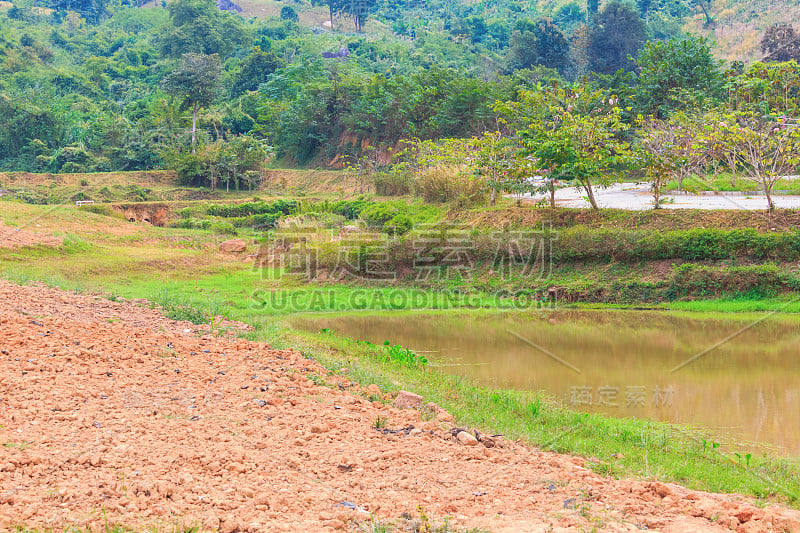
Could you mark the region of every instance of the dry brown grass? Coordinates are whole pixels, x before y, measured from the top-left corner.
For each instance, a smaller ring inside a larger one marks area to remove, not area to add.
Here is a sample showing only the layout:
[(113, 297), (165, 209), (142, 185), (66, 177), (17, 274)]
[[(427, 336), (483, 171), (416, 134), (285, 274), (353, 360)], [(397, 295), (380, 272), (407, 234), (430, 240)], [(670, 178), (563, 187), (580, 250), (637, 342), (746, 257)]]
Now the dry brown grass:
[(714, 51), (718, 57), (729, 60), (738, 60), (748, 63), (762, 59), (760, 41), (765, 29), (773, 24), (800, 20), (800, 3), (796, 0), (751, 0), (747, 2), (739, 3), (732, 0), (715, 0), (710, 11), (714, 19), (714, 28), (705, 28), (703, 15), (698, 14), (688, 20), (683, 29), (688, 33), (703, 35), (711, 38), (716, 42)]
[(130, 185), (134, 184), (143, 187), (153, 187), (178, 186), (177, 176), (174, 171), (137, 171), (135, 172), (115, 172), (60, 174), (17, 172), (0, 172), (0, 186), (31, 187), (56, 185), (63, 186), (79, 186), (98, 187), (118, 185)]

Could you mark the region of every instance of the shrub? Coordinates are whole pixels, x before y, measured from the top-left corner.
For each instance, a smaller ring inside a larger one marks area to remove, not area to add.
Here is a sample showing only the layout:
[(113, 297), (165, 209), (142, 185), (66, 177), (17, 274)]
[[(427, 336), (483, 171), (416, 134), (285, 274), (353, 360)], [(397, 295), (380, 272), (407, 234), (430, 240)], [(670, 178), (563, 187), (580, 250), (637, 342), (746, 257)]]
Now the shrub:
[(263, 201), (249, 202), (238, 204), (216, 204), (208, 205), (205, 209), (205, 213), (212, 216), (217, 216), (225, 218), (268, 214), (287, 215), (294, 214), (298, 211), (299, 205), (297, 201), (293, 200), (277, 200), (271, 203)]
[(411, 178), (407, 173), (401, 172), (391, 172), (387, 173), (377, 173), (373, 176), (376, 194), (384, 196), (403, 196), (411, 193)]
[(418, 176), (414, 185), (415, 193), (429, 203), (445, 203), (458, 200), (463, 206), (473, 206), (484, 202), (485, 196), (481, 183), (470, 175), (449, 167), (440, 167), (426, 171)]
[(210, 229), (216, 233), (236, 236), (238, 234), (237, 230), (231, 223), (224, 221), (215, 221), (211, 223)]

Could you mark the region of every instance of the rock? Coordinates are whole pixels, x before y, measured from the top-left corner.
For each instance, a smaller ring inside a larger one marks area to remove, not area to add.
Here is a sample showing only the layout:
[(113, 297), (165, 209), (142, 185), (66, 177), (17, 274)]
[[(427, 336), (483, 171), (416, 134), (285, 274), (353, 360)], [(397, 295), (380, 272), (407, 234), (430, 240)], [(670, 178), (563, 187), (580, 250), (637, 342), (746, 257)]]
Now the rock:
[(423, 397), (414, 393), (409, 392), (401, 390), (397, 395), (393, 403), (394, 407), (401, 409), (416, 408), (422, 404)]
[(323, 425), (312, 425), (310, 429), (311, 433), (316, 434), (320, 434), (325, 432), (328, 431), (328, 427)]
[(755, 508), (740, 508), (734, 512), (734, 515), (739, 522), (745, 523), (751, 520), (755, 512)]
[(474, 436), (470, 434), (465, 431), (462, 431), (457, 434), (456, 438), (464, 445), (469, 446), (474, 446), (478, 444), (477, 440)]
[(223, 242), (219, 245), (219, 249), (221, 252), (232, 253), (238, 253), (246, 251), (247, 246), (246, 242), (241, 239), (232, 239)]
[(425, 405), (424, 410), (429, 413), (434, 417), (439, 420), (445, 422), (451, 422), (455, 419), (450, 413), (443, 408), (432, 402)]
[(497, 446), (497, 442), (494, 437), (486, 436), (482, 436), (480, 442), (487, 448), (493, 448)]
[(424, 432), (422, 430), (418, 428), (414, 428), (409, 432), (409, 436), (411, 437), (415, 437), (420, 435)]
[(656, 482), (651, 485), (651, 489), (659, 496), (663, 498), (672, 494), (672, 489), (666, 485), (661, 483)]
[(381, 391), (378, 385), (374, 384), (372, 384), (367, 387), (367, 393), (371, 396), (379, 396), (381, 395)]

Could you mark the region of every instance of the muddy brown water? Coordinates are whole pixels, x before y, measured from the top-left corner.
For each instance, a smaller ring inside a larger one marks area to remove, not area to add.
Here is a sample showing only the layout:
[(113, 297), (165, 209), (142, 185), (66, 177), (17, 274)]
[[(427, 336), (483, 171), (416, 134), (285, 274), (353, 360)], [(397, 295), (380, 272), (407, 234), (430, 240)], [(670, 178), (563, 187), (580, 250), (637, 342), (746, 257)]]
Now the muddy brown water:
[(471, 377), (491, 387), (546, 391), (566, 406), (582, 411), (601, 412), (614, 416), (644, 418), (686, 424), (707, 430), (727, 446), (749, 448), (765, 446), (783, 454), (800, 457), (800, 317), (788, 315), (763, 315), (731, 316), (641, 311), (592, 311), (582, 310), (492, 314), (389, 314), (334, 316), (302, 316), (292, 319), (293, 326), (313, 332), (326, 327), (341, 335), (380, 344), (387, 340), (414, 350), (445, 371)]

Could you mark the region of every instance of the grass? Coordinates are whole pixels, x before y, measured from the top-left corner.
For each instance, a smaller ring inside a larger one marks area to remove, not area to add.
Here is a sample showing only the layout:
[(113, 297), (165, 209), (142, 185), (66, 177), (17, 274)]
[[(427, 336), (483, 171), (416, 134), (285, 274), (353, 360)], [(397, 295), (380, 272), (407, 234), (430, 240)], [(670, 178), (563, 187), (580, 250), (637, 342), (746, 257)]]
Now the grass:
[[(758, 184), (752, 180), (746, 179), (740, 176), (734, 181), (729, 173), (723, 173), (716, 176), (707, 176), (703, 177), (691, 176), (683, 180), (681, 189), (690, 192), (708, 191), (727, 192), (749, 192), (757, 194), (763, 194)], [(783, 194), (796, 195), (800, 194), (800, 180), (790, 180), (780, 179), (775, 185), (773, 189), (773, 194)], [(664, 186), (664, 190), (679, 190), (677, 179), (669, 182)]]

